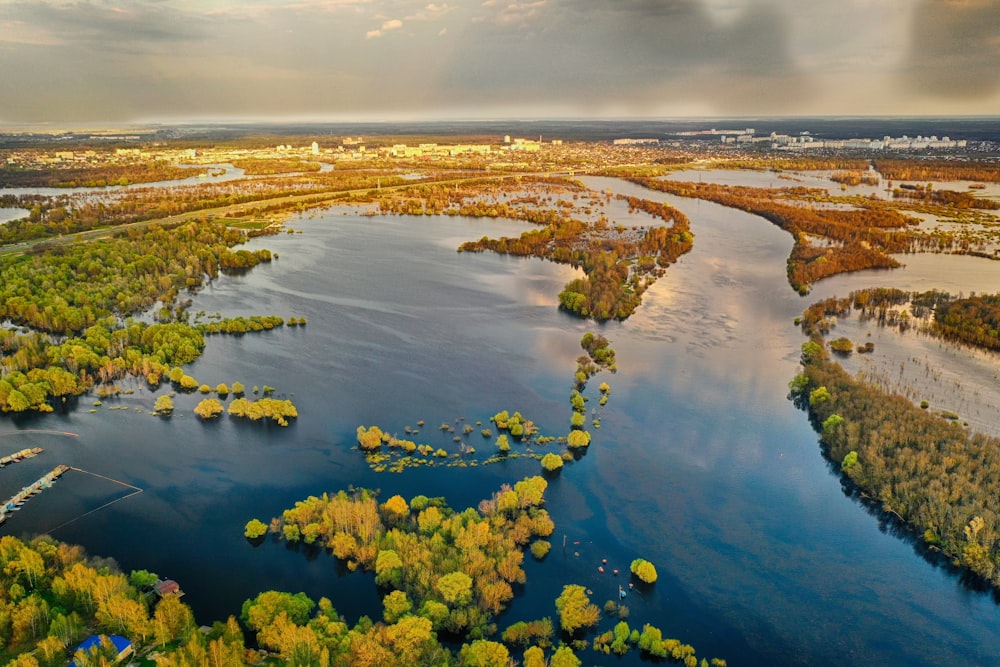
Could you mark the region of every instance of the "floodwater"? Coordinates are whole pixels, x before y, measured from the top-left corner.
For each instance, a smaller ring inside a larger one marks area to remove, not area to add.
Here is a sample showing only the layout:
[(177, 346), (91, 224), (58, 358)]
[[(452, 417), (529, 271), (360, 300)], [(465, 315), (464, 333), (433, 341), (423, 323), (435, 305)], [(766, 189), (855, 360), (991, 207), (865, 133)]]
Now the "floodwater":
[[(707, 657), (723, 657), (732, 665), (993, 665), (1000, 650), (998, 605), (992, 594), (973, 591), (952, 570), (924, 558), (916, 545), (844, 492), (824, 459), (807, 418), (785, 398), (804, 338), (792, 321), (815, 298), (888, 283), (908, 289), (1000, 290), (1000, 264), (983, 261), (973, 268), (966, 258), (908, 258), (905, 270), (854, 273), (822, 283), (804, 300), (787, 285), (784, 269), (792, 238), (760, 218), (717, 205), (655, 193), (612, 179), (586, 178), (588, 186), (670, 202), (690, 216), (696, 244), (645, 294), (643, 306), (626, 322), (595, 325), (558, 312), (556, 296), (575, 271), (545, 261), (454, 252), (463, 240), (520, 233), (524, 224), (445, 217), (367, 217), (336, 210), (291, 221), (302, 233), (258, 239), (251, 245), (275, 250), (281, 257), (244, 275), (221, 278), (195, 297), (192, 311), (307, 317), (309, 325), (241, 337), (211, 337), (204, 356), (187, 370), (201, 382), (272, 386), (295, 401), (301, 417), (287, 428), (223, 420), (202, 424), (190, 412), (201, 395), (177, 395), (175, 417), (149, 416), (155, 396), (143, 389), (95, 407), (90, 396), (66, 413), (16, 420), (11, 428), (68, 431), (79, 436), (32, 432), (0, 435), (0, 448), (46, 447), (44, 455), (0, 471), (0, 491), (8, 495), (60, 462), (144, 489), (140, 493), (76, 520), (79, 515), (132, 492), (117, 483), (74, 470), (22, 509), (0, 529), (6, 535), (44, 531), (118, 560), (125, 569), (145, 568), (179, 580), (201, 624), (236, 613), (244, 599), (271, 588), (328, 596), (349, 620), (381, 614), (372, 575), (346, 572), (333, 558), (269, 541), (253, 547), (241, 535), (249, 518), (270, 519), (303, 497), (356, 485), (381, 489), (382, 496), (445, 495), (456, 509), (476, 504), (489, 490), (540, 471), (537, 461), (525, 458), (474, 468), (424, 468), (396, 474), (373, 474), (354, 447), (356, 426), (376, 424), (398, 435), (421, 419), (427, 424), (414, 441), (450, 448), (452, 436), (435, 428), (442, 422), (474, 424), (501, 410), (519, 410), (549, 435), (568, 432), (569, 397), (581, 335), (588, 330), (604, 333), (617, 351), (618, 373), (597, 375), (586, 393), (593, 398), (602, 379), (613, 387), (588, 453), (550, 481), (546, 504), (556, 523), (552, 552), (543, 562), (527, 562), (528, 582), (498, 623), (555, 615), (554, 599), (565, 584), (584, 584), (598, 604), (614, 597), (624, 577), (596, 571), (603, 558), (624, 572), (636, 556), (651, 560), (660, 574), (654, 587), (627, 597), (632, 627), (653, 623)], [(640, 664), (636, 654), (621, 660), (588, 651), (580, 655), (585, 664)], [(489, 448), (476, 429), (468, 440), (482, 452)]]
[(75, 196), (84, 195), (106, 195), (144, 188), (185, 186), (224, 182), (238, 180), (245, 178), (245, 171), (228, 163), (198, 165), (190, 164), (179, 164), (178, 167), (207, 170), (204, 175), (198, 175), (180, 179), (123, 185), (110, 185), (103, 187), (6, 187), (0, 188), (0, 195), (37, 195), (52, 196), (71, 195)]
[(27, 217), (30, 213), (29, 209), (15, 208), (0, 208), (0, 224), (2, 224), (18, 219)]

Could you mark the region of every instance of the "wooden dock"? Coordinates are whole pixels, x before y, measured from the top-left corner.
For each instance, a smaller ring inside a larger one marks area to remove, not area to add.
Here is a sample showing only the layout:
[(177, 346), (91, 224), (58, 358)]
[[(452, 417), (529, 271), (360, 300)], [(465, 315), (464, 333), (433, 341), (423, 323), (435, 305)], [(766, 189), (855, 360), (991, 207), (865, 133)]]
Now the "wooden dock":
[(32, 458), (43, 452), (43, 448), (26, 448), (12, 454), (0, 458), (0, 468), (4, 467), (8, 464), (21, 461), (28, 458)]
[(28, 499), (39, 493), (45, 489), (50, 488), (55, 481), (71, 468), (67, 465), (59, 465), (51, 471), (32, 484), (24, 487), (4, 503), (0, 508), (0, 524), (5, 522), (11, 513), (20, 509)]

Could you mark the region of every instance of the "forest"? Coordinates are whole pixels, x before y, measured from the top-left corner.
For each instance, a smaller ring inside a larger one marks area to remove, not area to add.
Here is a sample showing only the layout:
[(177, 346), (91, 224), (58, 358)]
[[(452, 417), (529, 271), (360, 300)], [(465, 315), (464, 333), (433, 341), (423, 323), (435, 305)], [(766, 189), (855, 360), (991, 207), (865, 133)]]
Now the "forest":
[[(398, 176), (384, 170), (352, 170), (347, 169), (320, 173), (302, 174), (292, 178), (276, 176), (201, 184), (183, 188), (143, 187), (84, 196), (1, 195), (0, 202), (5, 206), (29, 209), (29, 216), (0, 225), (0, 245), (41, 239), (162, 219), (172, 216), (236, 205), (260, 202), (255, 212), (299, 210), (299, 204), (287, 201), (287, 197), (301, 195), (328, 195), (332, 197), (341, 192), (399, 185), (406, 182)], [(207, 211), (203, 218), (211, 217)]]
[(940, 337), (992, 350), (1000, 350), (1000, 294), (974, 296), (958, 299), (950, 299), (938, 305), (934, 313), (936, 329)]
[[(621, 613), (614, 629), (596, 636), (592, 644), (583, 637), (601, 621), (601, 610), (593, 604), (583, 586), (569, 584), (555, 601), (556, 621), (549, 617), (512, 623), (500, 636), (500, 643), (487, 638), (498, 634), (495, 618), (526, 582), (523, 566), (524, 551), (531, 543), (533, 557), (543, 559), (549, 550), (533, 548), (551, 535), (555, 525), (542, 506), (547, 483), (542, 477), (531, 477), (501, 488), (477, 506), (458, 512), (447, 506), (444, 499), (417, 496), (408, 501), (397, 494), (380, 503), (372, 491), (358, 490), (307, 498), (266, 524), (254, 518), (246, 526), (247, 539), (263, 540), (268, 533), (285, 541), (321, 548), (353, 569), (372, 571), (383, 599), (383, 624), (364, 619), (357, 625), (368, 627), (380, 641), (343, 640), (348, 631), (342, 622), (332, 626), (322, 604), (313, 616), (313, 604), (302, 596), (266, 592), (244, 605), (242, 618), (256, 632), (258, 644), (297, 664), (346, 664), (383, 665), (412, 664), (506, 666), (523, 650), (523, 665), (581, 665), (576, 653), (591, 646), (597, 652), (622, 654), (635, 649), (650, 657), (669, 658), (690, 667), (727, 664), (722, 660), (698, 660), (694, 648), (675, 639), (664, 639), (662, 631), (651, 624), (631, 629)], [(393, 638), (392, 626), (405, 624), (422, 636), (409, 658)], [(437, 642), (438, 633), (465, 641), (455, 656)], [(655, 581), (655, 568), (638, 558), (636, 568)], [(619, 605), (609, 600), (605, 612), (618, 614)], [(300, 655), (318, 656), (310, 662), (296, 662)]]
[(151, 160), (124, 164), (117, 164), (79, 167), (75, 166), (62, 166), (47, 168), (34, 168), (0, 167), (0, 187), (103, 187), (111, 185), (122, 186), (132, 184), (182, 179), (206, 173), (208, 169), (180, 167), (164, 160)]
[[(518, 238), (483, 239), (462, 244), (459, 249), (463, 252), (488, 250), (502, 254), (539, 257), (569, 264), (584, 271), (585, 276), (569, 282), (559, 296), (560, 306), (569, 312), (600, 321), (611, 319), (626, 319), (639, 306), (643, 292), (675, 260), (692, 248), (693, 238), (687, 216), (668, 205), (630, 197), (627, 201), (631, 210), (641, 210), (671, 225), (642, 228), (611, 227), (603, 217), (593, 224), (570, 218), (559, 218), (547, 223), (544, 229), (525, 232)], [(536, 223), (535, 216), (520, 215), (508, 208), (485, 211), (488, 216), (521, 218)], [(476, 214), (477, 210), (463, 207), (461, 215)]]
[[(895, 210), (880, 206), (862, 209), (815, 208), (792, 201), (787, 198), (825, 198), (826, 191), (801, 188), (767, 189), (700, 183), (692, 183), (646, 178), (630, 178), (631, 181), (648, 188), (680, 196), (700, 198), (763, 217), (792, 235), (795, 242), (788, 261), (788, 278), (792, 287), (801, 293), (807, 293), (812, 283), (835, 274), (873, 268), (895, 268), (901, 264), (888, 254), (909, 251), (916, 235), (905, 230), (916, 221)], [(813, 243), (810, 237), (821, 237), (833, 242), (828, 244)]]
[(995, 210), (1000, 209), (1000, 202), (976, 196), (970, 193), (936, 189), (928, 186), (897, 187), (892, 191), (894, 199), (905, 199), (913, 201), (926, 202), (956, 209), (972, 209)]
[(823, 454), (841, 471), (846, 482), (862, 496), (911, 529), (916, 540), (994, 586), (1000, 585), (1000, 439), (970, 432), (954, 420), (920, 408), (901, 395), (886, 393), (851, 375), (827, 355), (822, 336), (816, 335), (802, 347), (802, 372), (790, 383), (791, 395), (797, 405), (807, 410), (820, 438)]
[[(636, 228), (613, 225), (602, 215), (594, 222), (571, 216), (579, 198), (589, 193), (579, 182), (558, 178), (516, 178), (517, 189), (538, 186), (550, 189), (541, 195), (511, 196), (505, 201), (495, 181), (467, 182), (462, 187), (448, 188), (432, 185), (414, 186), (394, 195), (385, 194), (378, 200), (379, 214), (422, 215), (450, 215), (521, 220), (541, 227), (516, 237), (484, 238), (464, 243), (459, 248), (460, 253), (490, 251), (506, 255), (539, 257), (581, 268), (586, 275), (567, 284), (559, 296), (561, 308), (582, 317), (598, 320), (625, 319), (639, 306), (643, 292), (679, 257), (691, 249), (693, 241), (689, 219), (681, 212), (668, 205), (635, 198), (618, 197), (628, 201), (630, 212), (641, 210), (669, 227), (659, 224)], [(561, 190), (571, 193), (574, 201), (559, 199), (554, 206), (548, 202)], [(586, 199), (582, 209), (583, 214), (593, 212)]]
[[(476, 509), (455, 512), (439, 498), (393, 496), (381, 504), (370, 491), (341, 492), (300, 502), (271, 524), (288, 541), (322, 545), (352, 568), (372, 570), (383, 597), (382, 619), (362, 617), (352, 628), (325, 597), (315, 602), (303, 594), (265, 591), (246, 601), (236, 614), (201, 631), (189, 607), (172, 595), (157, 596), (152, 587), (160, 577), (143, 569), (124, 574), (113, 560), (88, 556), (82, 548), (41, 536), (26, 542), (10, 536), (0, 537), (0, 663), (15, 667), (63, 667), (71, 658), (80, 667), (105, 667), (114, 663), (118, 650), (100, 645), (88, 651), (74, 651), (84, 638), (93, 634), (125, 637), (142, 663), (166, 667), (243, 667), (271, 657), (297, 667), (425, 665), (467, 667), (505, 667), (521, 651), (524, 665), (578, 667), (583, 663), (576, 653), (591, 645), (583, 637), (602, 617), (581, 586), (567, 585), (553, 605), (559, 631), (550, 617), (513, 623), (497, 642), (483, 635), (497, 633), (492, 619), (525, 580), (522, 564), (524, 544), (548, 536), (555, 526), (541, 506), (546, 483), (537, 476), (500, 489)], [(620, 654), (635, 649), (649, 656), (670, 658), (689, 667), (725, 667), (725, 660), (698, 660), (693, 647), (668, 637), (650, 623), (632, 629), (623, 618), (609, 631), (594, 638), (593, 650)], [(248, 539), (261, 540), (269, 529), (257, 520), (247, 525)], [(458, 637), (462, 643), (453, 650), (440, 642), (439, 636)], [(248, 645), (244, 635), (248, 629), (255, 641)], [(617, 611), (610, 600), (604, 611)]]
[(246, 175), (269, 175), (304, 172), (318, 172), (321, 168), (321, 163), (294, 159), (258, 159), (247, 159), (233, 160), (233, 166), (244, 170)]
[(896, 180), (927, 181), (952, 181), (961, 180), (983, 182), (1000, 182), (1000, 166), (996, 162), (976, 161), (928, 160), (897, 159), (877, 158), (873, 161), (875, 167), (885, 179)]
[[(204, 348), (205, 333), (243, 333), (277, 326), (281, 318), (255, 317), (196, 325), (188, 324), (182, 293), (198, 288), (235, 262), (240, 267), (272, 259), (267, 250), (231, 252), (230, 247), (245, 240), (243, 234), (218, 223), (188, 223), (168, 229), (155, 227), (85, 244), (58, 246), (45, 252), (6, 259), (0, 269), (0, 316), (19, 328), (5, 328), (0, 332), (3, 378), (0, 382), (0, 410), (13, 413), (28, 410), (51, 411), (51, 404), (128, 375), (144, 379), (151, 386), (157, 386), (174, 368), (196, 360)], [(152, 324), (128, 318), (159, 304), (158, 321)]]
[(845, 298), (832, 297), (812, 304), (799, 319), (803, 332), (809, 335), (827, 335), (835, 325), (837, 318), (849, 316), (853, 309), (862, 320), (872, 320), (880, 326), (894, 327), (902, 331), (917, 327), (921, 332), (944, 339), (988, 350), (1000, 350), (1000, 295), (991, 294), (963, 297), (936, 290), (921, 292), (910, 292), (892, 288), (870, 288), (852, 292)]

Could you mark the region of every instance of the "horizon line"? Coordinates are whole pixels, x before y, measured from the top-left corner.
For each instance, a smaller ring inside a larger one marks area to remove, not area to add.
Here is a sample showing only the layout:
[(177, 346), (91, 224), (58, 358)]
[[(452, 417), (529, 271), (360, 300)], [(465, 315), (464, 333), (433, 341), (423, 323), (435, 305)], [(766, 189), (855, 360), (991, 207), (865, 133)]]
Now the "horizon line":
[(491, 116), (399, 118), (355, 117), (347, 118), (333, 117), (208, 117), (170, 118), (113, 121), (105, 120), (83, 121), (7, 121), (0, 118), (0, 131), (19, 128), (29, 131), (33, 128), (44, 129), (49, 132), (85, 129), (100, 130), (164, 126), (231, 125), (289, 125), (406, 124), (455, 123), (609, 122), (691, 122), (725, 120), (799, 120), (803, 119), (842, 120), (870, 119), (877, 120), (1000, 120), (1000, 114), (767, 114), (729, 115), (620, 116)]

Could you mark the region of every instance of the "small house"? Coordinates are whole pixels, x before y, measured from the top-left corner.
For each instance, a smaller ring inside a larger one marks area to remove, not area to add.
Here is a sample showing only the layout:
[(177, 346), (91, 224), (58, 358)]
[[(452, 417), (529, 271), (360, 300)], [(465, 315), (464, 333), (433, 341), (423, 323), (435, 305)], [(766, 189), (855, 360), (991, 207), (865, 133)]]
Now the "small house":
[[(124, 637), (117, 635), (92, 635), (82, 642), (74, 651), (74, 656), (78, 651), (91, 652), (99, 650), (102, 638), (106, 638), (117, 652), (115, 660), (120, 661), (132, 655), (134, 648), (132, 642)], [(76, 667), (75, 661), (71, 661), (68, 667)]]
[(171, 596), (176, 597), (180, 597), (184, 594), (177, 582), (173, 580), (168, 579), (158, 581), (153, 587), (154, 591), (162, 598)]

